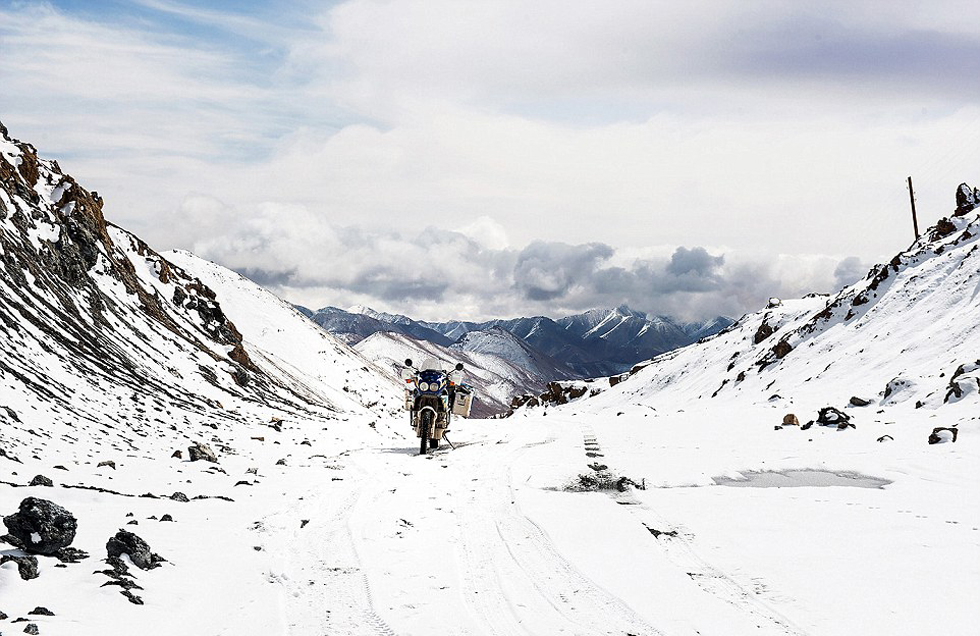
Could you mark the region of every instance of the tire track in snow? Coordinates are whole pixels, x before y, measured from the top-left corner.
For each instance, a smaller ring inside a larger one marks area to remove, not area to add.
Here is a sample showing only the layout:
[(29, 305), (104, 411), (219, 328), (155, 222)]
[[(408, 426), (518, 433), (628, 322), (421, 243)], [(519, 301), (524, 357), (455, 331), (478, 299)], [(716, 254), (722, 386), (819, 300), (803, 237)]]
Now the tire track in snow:
[[(283, 586), (289, 632), (298, 636), (317, 634), (395, 636), (395, 632), (374, 611), (370, 587), (356, 551), (350, 527), (350, 518), (362, 494), (360, 479), (351, 481), (351, 489), (335, 504), (337, 493), (331, 491), (328, 496), (317, 491), (307, 492), (302, 501), (263, 519), (261, 525), (268, 531), (273, 527), (267, 549), (282, 556), (277, 572), (270, 573), (269, 580)], [(310, 522), (305, 528), (299, 527), (299, 517), (310, 517)]]
[(479, 466), (481, 487), (469, 495), (466, 505), (460, 507), (459, 517), (466, 544), (457, 548), (464, 570), (465, 598), (492, 634), (562, 634), (588, 636), (601, 634), (620, 635), (653, 635), (661, 633), (648, 624), (620, 600), (597, 586), (573, 567), (554, 547), (543, 530), (523, 514), (517, 505), (508, 465), (531, 444), (514, 451), (510, 445), (491, 447), (497, 452), (488, 452)]
[[(725, 573), (700, 557), (682, 531), (664, 531), (672, 525), (652, 508), (640, 501), (630, 492), (607, 491), (608, 496), (628, 510), (654, 537), (666, 557), (689, 576), (702, 590), (740, 609), (761, 623), (775, 629), (777, 633), (795, 636), (806, 636), (804, 632), (786, 617), (760, 599), (755, 592), (747, 589)], [(603, 457), (602, 450), (594, 431), (589, 425), (583, 425), (583, 435), (587, 458)]]

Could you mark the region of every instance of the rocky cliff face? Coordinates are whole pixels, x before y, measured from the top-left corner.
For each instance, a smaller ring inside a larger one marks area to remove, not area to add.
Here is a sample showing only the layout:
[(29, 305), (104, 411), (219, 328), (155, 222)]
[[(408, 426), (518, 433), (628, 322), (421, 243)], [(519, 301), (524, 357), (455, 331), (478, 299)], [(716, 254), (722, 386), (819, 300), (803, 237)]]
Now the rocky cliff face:
[[(246, 409), (255, 414), (263, 409), (288, 412), (337, 411), (343, 407), (301, 393), (297, 385), (270, 366), (255, 364), (238, 328), (226, 312), (217, 293), (192, 273), (170, 262), (138, 238), (104, 219), (102, 197), (83, 188), (54, 161), (42, 160), (33, 146), (12, 139), (0, 124), (0, 336), (5, 342), (0, 354), (0, 416), (13, 426), (33, 430), (42, 439), (57, 421), (68, 424), (78, 435), (102, 436), (111, 429), (122, 444), (133, 445), (134, 436), (145, 436), (164, 423), (240, 421)], [(0, 431), (0, 446), (7, 435)]]

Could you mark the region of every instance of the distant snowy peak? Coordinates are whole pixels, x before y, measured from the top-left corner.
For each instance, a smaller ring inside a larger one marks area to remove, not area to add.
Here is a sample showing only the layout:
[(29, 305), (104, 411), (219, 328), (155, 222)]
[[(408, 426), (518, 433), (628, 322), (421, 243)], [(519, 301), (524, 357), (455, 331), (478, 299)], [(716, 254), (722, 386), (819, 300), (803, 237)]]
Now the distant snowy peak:
[(573, 369), (535, 349), (525, 341), (500, 326), (492, 326), (485, 330), (466, 332), (451, 348), (459, 350), (496, 356), (522, 368), (545, 381), (567, 379), (577, 376)]
[(406, 316), (398, 314), (393, 314), (385, 312), (380, 312), (368, 307), (361, 305), (355, 305), (346, 310), (348, 313), (365, 315), (384, 323), (404, 325), (411, 325), (414, 321)]

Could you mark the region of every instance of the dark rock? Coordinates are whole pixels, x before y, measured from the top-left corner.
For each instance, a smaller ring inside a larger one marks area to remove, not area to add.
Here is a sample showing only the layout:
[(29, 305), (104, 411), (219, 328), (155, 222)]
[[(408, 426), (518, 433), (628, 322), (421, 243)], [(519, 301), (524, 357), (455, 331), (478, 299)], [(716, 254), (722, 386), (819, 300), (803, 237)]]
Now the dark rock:
[(17, 537), (28, 552), (53, 556), (59, 549), (69, 546), (74, 539), (77, 528), (77, 522), (74, 516), (64, 508), (50, 501), (29, 496), (21, 502), (18, 512), (4, 518), (3, 522), (12, 536)]
[(13, 562), (17, 564), (19, 575), (24, 580), (30, 580), (38, 578), (39, 575), (37, 558), (33, 556), (20, 556), (4, 555), (0, 557), (0, 565), (9, 562)]
[(37, 625), (33, 623), (29, 623), (25, 628), (23, 632), (30, 635), (36, 636), (40, 633)]
[(136, 520), (134, 519), (130, 521), (125, 525), (137, 525), (140, 523)]
[(64, 471), (68, 471), (68, 470), (65, 466), (61, 465), (57, 465), (52, 468)]
[(0, 612), (0, 620), (6, 620), (8, 617), (8, 615), (1, 611)]
[(929, 237), (931, 241), (937, 241), (951, 234), (956, 231), (956, 226), (948, 218), (941, 218), (934, 227)]
[(78, 563), (82, 560), (89, 558), (89, 554), (83, 550), (69, 546), (59, 549), (54, 555), (57, 559), (63, 563)]
[(173, 493), (170, 497), (171, 500), (184, 503), (190, 502), (189, 501), (188, 497), (183, 493), (178, 491)]
[(0, 542), (5, 542), (18, 548), (24, 550), (25, 548), (22, 542), (18, 538), (13, 536), (9, 534), (4, 535), (0, 536)]
[(800, 424), (798, 417), (794, 414), (790, 413), (785, 415), (782, 421), (782, 426), (799, 426)]
[(171, 458), (183, 459), (182, 458), (182, 451), (180, 450), (175, 450), (171, 456)]
[(935, 427), (927, 440), (929, 444), (936, 444), (948, 442), (957, 442), (958, 429), (954, 427)]
[(99, 587), (118, 586), (126, 590), (135, 589), (142, 590), (144, 589), (131, 579), (125, 578), (121, 578), (108, 581)]
[(113, 469), (114, 470), (116, 469), (116, 465), (114, 461), (112, 460), (106, 460), (102, 461), (97, 464), (97, 468), (102, 467), (109, 467)]
[(877, 439), (878, 442), (893, 441), (894, 441), (894, 439), (891, 435), (887, 435), (887, 434), (882, 436)]
[(173, 522), (174, 520), (170, 514), (165, 514), (163, 515), (162, 515), (159, 521), (162, 522)]
[(870, 405), (871, 401), (856, 396), (852, 396), (849, 401), (849, 404), (856, 407), (862, 407)]
[(311, 520), (307, 519), (302, 519), (301, 522), (301, 529), (305, 527), (309, 522)]
[(792, 351), (792, 347), (786, 340), (782, 340), (773, 348), (773, 352), (778, 359), (782, 359)]
[(762, 342), (774, 333), (773, 327), (769, 325), (765, 320), (760, 325), (757, 331), (754, 336), (753, 340), (756, 345)]
[(819, 410), (816, 423), (825, 426), (836, 426), (841, 430), (849, 427), (856, 428), (855, 425), (850, 422), (851, 416), (832, 406), (828, 406)]
[(28, 612), (28, 615), (49, 616), (55, 616), (54, 612), (45, 607), (41, 606), (37, 606), (32, 610)]
[(953, 216), (961, 216), (966, 214), (980, 206), (980, 189), (972, 188), (967, 183), (963, 183), (958, 186), (956, 193), (956, 210)]
[(53, 481), (49, 478), (45, 476), (38, 474), (33, 478), (29, 484), (31, 486), (40, 486), (53, 487)]
[(121, 594), (127, 598), (130, 602), (136, 605), (143, 605), (144, 603), (141, 597), (134, 594), (129, 590), (124, 590)]
[(807, 430), (811, 428), (813, 426), (814, 422), (815, 421), (811, 420), (801, 426), (801, 430)]
[(212, 449), (206, 444), (199, 442), (197, 442), (188, 448), (189, 457), (190, 461), (205, 461), (214, 463), (218, 463), (218, 459)]
[(286, 462), (284, 458), (283, 459), (279, 459), (276, 463), (276, 465), (286, 466)]
[(246, 486), (253, 486), (252, 482), (242, 480), (237, 482), (236, 482), (235, 486), (245, 485)]
[(118, 557), (124, 554), (129, 554), (130, 558), (134, 565), (145, 571), (159, 567), (166, 560), (157, 554), (151, 552), (151, 548), (143, 539), (128, 531), (120, 529), (107, 543), (106, 548), (109, 557)]

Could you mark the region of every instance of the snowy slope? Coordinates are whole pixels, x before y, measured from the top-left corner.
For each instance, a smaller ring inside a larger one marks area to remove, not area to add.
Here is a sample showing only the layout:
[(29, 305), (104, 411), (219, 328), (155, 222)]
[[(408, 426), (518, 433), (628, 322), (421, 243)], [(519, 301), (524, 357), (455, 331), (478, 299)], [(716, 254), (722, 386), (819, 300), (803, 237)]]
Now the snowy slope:
[[(886, 265), (876, 266), (867, 278), (829, 298), (820, 296), (784, 302), (781, 306), (745, 316), (736, 326), (700, 344), (663, 355), (603, 399), (608, 403), (623, 401), (654, 406), (682, 398), (726, 398), (749, 402), (772, 400), (801, 403), (809, 410), (829, 404), (844, 407), (853, 395), (880, 407), (902, 403), (930, 410), (963, 412), (977, 406), (975, 382), (962, 375), (962, 399), (952, 393), (951, 378), (961, 366), (975, 364), (980, 356), (977, 341), (980, 336), (980, 224), (975, 213), (946, 220)], [(973, 406), (955, 406), (964, 401)]]

